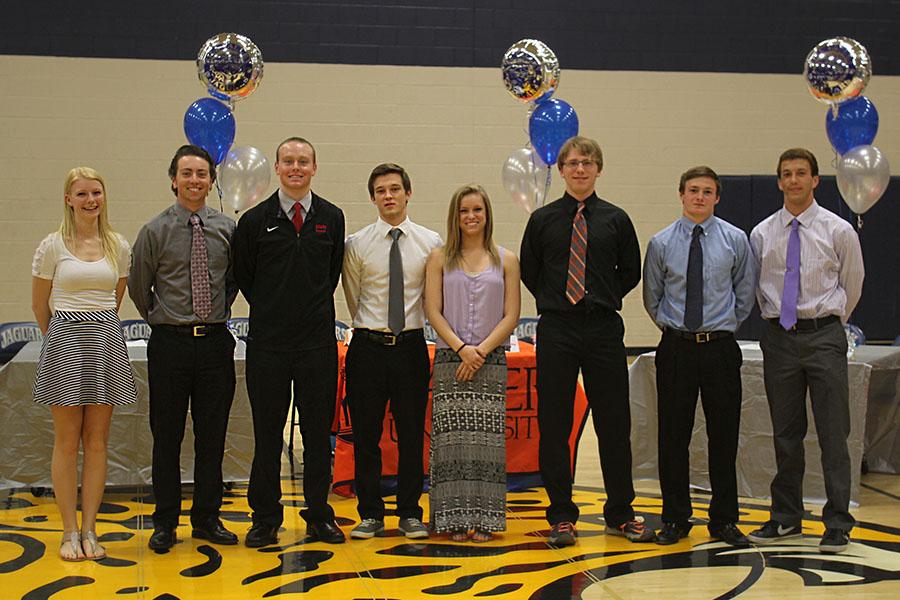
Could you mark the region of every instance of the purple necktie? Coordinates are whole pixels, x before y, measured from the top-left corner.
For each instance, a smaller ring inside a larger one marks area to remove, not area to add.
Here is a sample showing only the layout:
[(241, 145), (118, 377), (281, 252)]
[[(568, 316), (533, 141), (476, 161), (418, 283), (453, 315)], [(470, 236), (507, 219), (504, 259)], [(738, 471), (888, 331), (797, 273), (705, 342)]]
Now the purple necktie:
[(786, 330), (792, 329), (797, 321), (797, 305), (800, 283), (800, 252), (799, 223), (797, 219), (793, 219), (787, 246), (786, 265), (781, 306), (780, 324)]

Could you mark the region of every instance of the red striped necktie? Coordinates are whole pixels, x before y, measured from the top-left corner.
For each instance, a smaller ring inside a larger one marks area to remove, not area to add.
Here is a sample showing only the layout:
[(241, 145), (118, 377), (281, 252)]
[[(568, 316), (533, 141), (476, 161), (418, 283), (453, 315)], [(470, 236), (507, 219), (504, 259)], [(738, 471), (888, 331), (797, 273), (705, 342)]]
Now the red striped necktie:
[(566, 288), (566, 297), (573, 305), (578, 303), (585, 296), (585, 273), (587, 238), (587, 224), (583, 213), (584, 207), (584, 202), (579, 202), (577, 211), (573, 221), (568, 269), (568, 274)]

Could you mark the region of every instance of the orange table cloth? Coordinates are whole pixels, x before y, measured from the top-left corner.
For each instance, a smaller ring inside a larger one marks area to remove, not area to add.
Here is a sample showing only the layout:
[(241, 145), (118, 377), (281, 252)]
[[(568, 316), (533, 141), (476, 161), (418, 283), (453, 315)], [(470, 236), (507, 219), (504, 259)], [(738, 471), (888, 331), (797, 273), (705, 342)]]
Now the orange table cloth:
[[(534, 346), (520, 341), (519, 352), (507, 352), (508, 372), (506, 429), (507, 471), (508, 475), (534, 475), (539, 473), (538, 451), (539, 433), (537, 414), (536, 359)], [(338, 343), (339, 375), (335, 419), (332, 430), (337, 433), (333, 474), (332, 488), (336, 493), (347, 496), (353, 495), (354, 464), (352, 423), (345, 395), (345, 359), (347, 348), (343, 343)], [(397, 471), (397, 456), (396, 433), (389, 407), (385, 414), (382, 438), (380, 444), (382, 452), (382, 477), (396, 476)], [(576, 388), (573, 427), (569, 439), (572, 469), (573, 473), (578, 442), (588, 415), (587, 399), (580, 384)], [(429, 396), (425, 422), (425, 441), (423, 449), (425, 472), (427, 476), (431, 425), (431, 388)], [(430, 359), (433, 365), (435, 346), (428, 344)]]

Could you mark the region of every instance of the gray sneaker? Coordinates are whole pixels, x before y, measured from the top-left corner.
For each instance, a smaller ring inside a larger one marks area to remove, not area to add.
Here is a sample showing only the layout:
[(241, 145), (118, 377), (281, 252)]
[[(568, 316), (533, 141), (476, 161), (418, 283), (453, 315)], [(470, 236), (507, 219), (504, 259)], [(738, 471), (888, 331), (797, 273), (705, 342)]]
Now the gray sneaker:
[(361, 523), (351, 530), (350, 537), (354, 539), (369, 539), (373, 537), (384, 530), (384, 521), (372, 518), (366, 518), (361, 521)]
[(399, 522), (399, 530), (404, 533), (407, 538), (416, 539), (428, 538), (428, 531), (424, 524), (417, 518), (402, 518)]

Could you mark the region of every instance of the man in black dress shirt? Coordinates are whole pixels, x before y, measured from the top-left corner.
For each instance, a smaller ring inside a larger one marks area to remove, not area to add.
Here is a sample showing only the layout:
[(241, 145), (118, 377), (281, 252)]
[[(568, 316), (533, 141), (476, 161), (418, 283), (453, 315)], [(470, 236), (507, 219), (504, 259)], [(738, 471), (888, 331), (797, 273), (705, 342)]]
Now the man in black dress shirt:
[[(225, 325), (238, 290), (232, 274), (231, 243), (235, 222), (206, 204), (206, 197), (215, 178), (215, 166), (206, 150), (187, 144), (178, 149), (168, 169), (176, 202), (141, 228), (133, 247), (132, 266), (128, 281), (129, 294), (141, 316), (153, 327), (147, 347), (150, 425), (153, 437), (152, 486), (156, 503), (153, 515), (154, 531), (149, 540), (149, 547), (160, 552), (174, 546), (181, 504), (180, 454), (187, 412), (190, 405), (195, 439), (194, 492), (191, 514), (192, 537), (222, 544), (236, 544), (237, 537), (222, 526), (219, 517), (223, 494), (222, 465), (227, 425), (235, 387), (234, 339)], [(197, 267), (192, 281), (192, 260), (202, 251), (205, 268)], [(208, 281), (194, 291), (199, 273), (208, 274)]]
[(235, 277), (251, 308), (246, 360), (246, 382), (253, 416), (255, 448), (248, 493), (253, 523), (244, 541), (249, 548), (274, 544), (283, 519), (280, 470), (283, 432), (293, 396), (300, 407), (303, 448), (303, 483), (306, 508), (300, 512), (307, 524), (307, 541), (344, 542), (345, 536), (335, 523), (333, 509), (327, 502), (331, 476), (330, 430), (334, 414), (337, 380), (337, 351), (334, 333), (335, 308), (332, 297), (340, 276), (344, 250), (344, 216), (342, 210), (311, 191), (311, 181), (317, 170), (315, 150), (310, 141), (292, 136), (277, 146), (275, 170), (281, 185), (273, 195), (241, 216), (234, 238)]
[(529, 219), (521, 245), (522, 280), (535, 298), (540, 319), (537, 327), (538, 419), (540, 432), (539, 459), (542, 478), (550, 500), (546, 515), (551, 527), (549, 541), (556, 545), (573, 545), (577, 539), (575, 525), (580, 512), (571, 499), (573, 482), (572, 461), (568, 442), (573, 423), (573, 403), (580, 368), (599, 443), (601, 465), (607, 497), (604, 509), (607, 534), (621, 535), (634, 542), (653, 541), (654, 533), (635, 517), (631, 504), (634, 498), (631, 465), (629, 394), (623, 322), (617, 311), (622, 308), (622, 298), (640, 281), (640, 250), (635, 230), (625, 211), (597, 197), (593, 187), (602, 168), (602, 152), (596, 141), (577, 136), (564, 143), (556, 162), (567, 189), (563, 197), (535, 211)]

